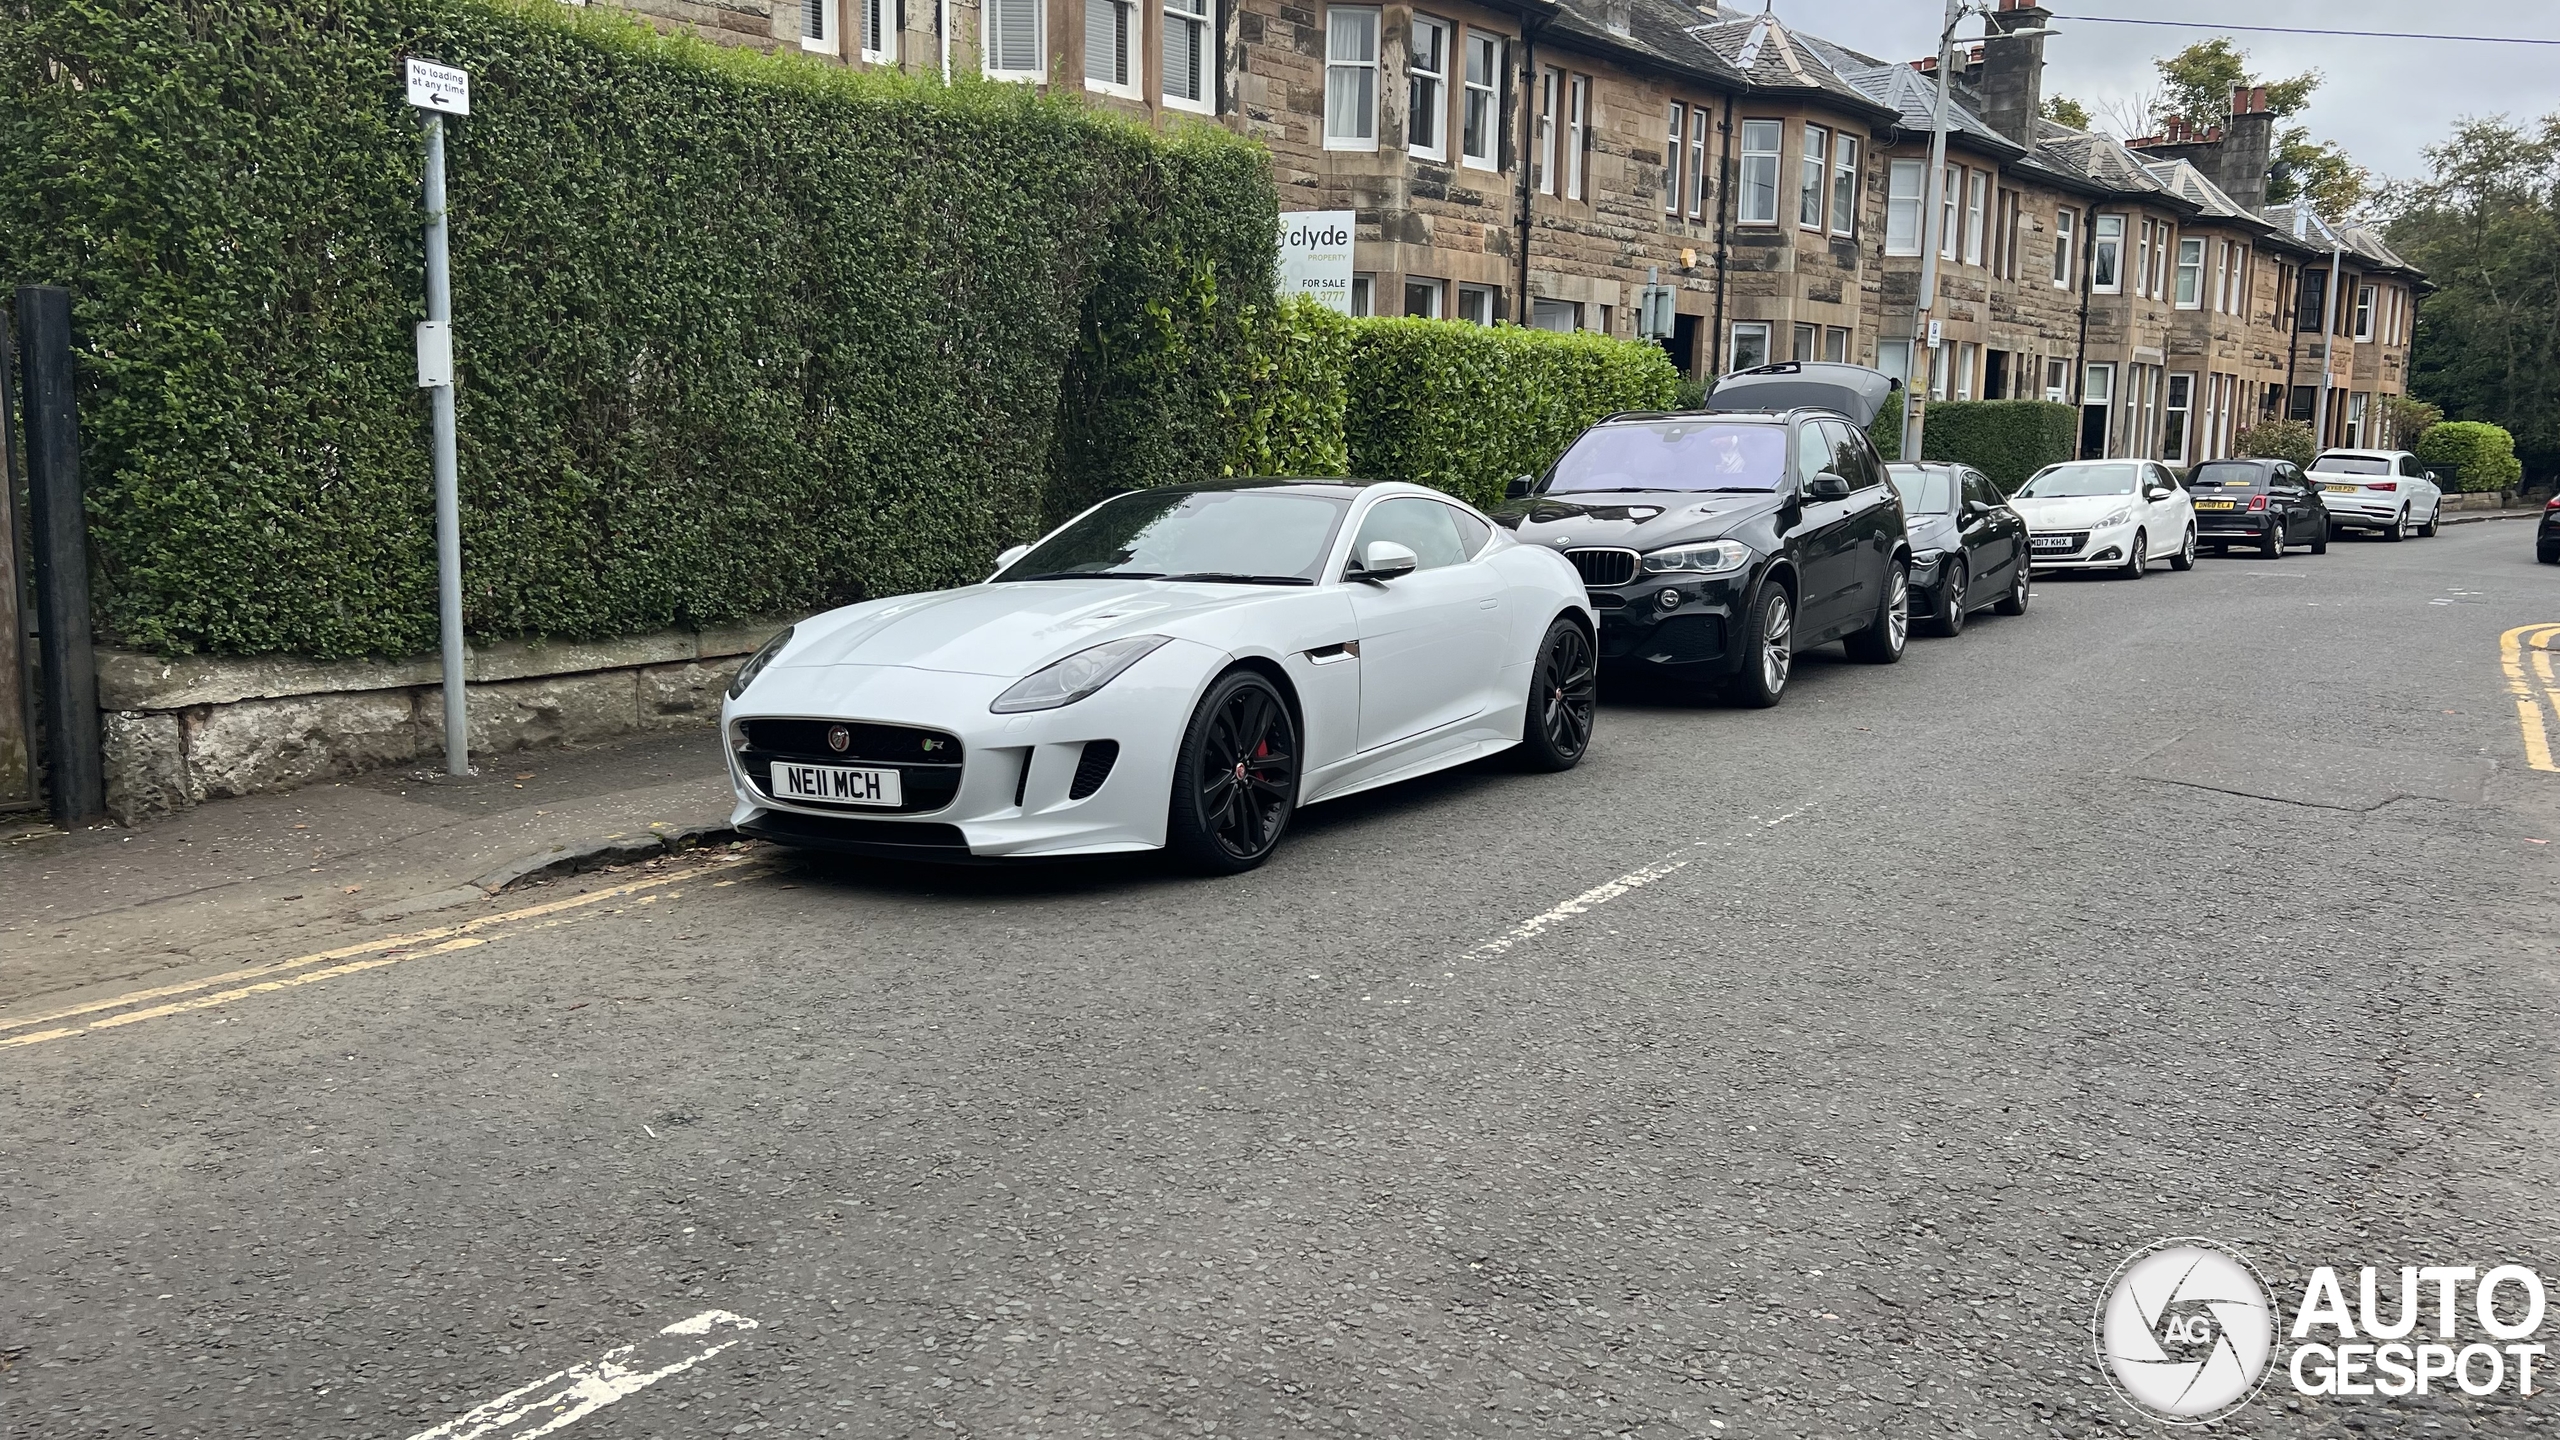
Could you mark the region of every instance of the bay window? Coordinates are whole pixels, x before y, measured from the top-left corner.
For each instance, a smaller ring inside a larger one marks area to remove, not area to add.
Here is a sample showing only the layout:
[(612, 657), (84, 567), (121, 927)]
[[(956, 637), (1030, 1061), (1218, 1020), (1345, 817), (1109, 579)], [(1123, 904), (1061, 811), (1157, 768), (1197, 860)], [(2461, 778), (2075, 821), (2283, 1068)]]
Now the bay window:
[(1434, 161), (1446, 159), (1445, 137), (1446, 83), (1450, 25), (1437, 19), (1419, 15), (1413, 18), (1408, 63), (1409, 93), (1407, 135), (1409, 154)]
[(2052, 280), (2055, 287), (2067, 289), (2073, 284), (2075, 275), (2075, 249), (2078, 212), (2066, 207), (2057, 209), (2054, 229), (2055, 239), (2052, 269)]
[(1825, 228), (1828, 186), (1827, 129), (1809, 124), (1803, 127), (1800, 167), (1799, 227), (1820, 231)]
[(1045, 6), (1038, 0), (985, 0), (981, 19), (984, 71), (990, 78), (1035, 81), (1045, 78), (1042, 48)]
[(1860, 147), (1859, 139), (1845, 133), (1835, 135), (1834, 145), (1830, 231), (1835, 236), (1853, 236), (1856, 230)]
[(2125, 216), (2112, 214), (2096, 216), (2093, 220), (2093, 249), (2090, 281), (2092, 290), (2098, 293), (2115, 294), (2122, 292), (2121, 254), (2125, 233)]
[(1216, 45), (1214, 11), (1210, 0), (1163, 0), (1163, 103), (1172, 108), (1212, 114), (1215, 107), (1213, 91)]
[(1380, 12), (1375, 8), (1335, 6), (1327, 9), (1327, 37), (1324, 148), (1373, 151), (1377, 146), (1379, 36)]
[(1742, 126), (1738, 222), (1765, 225), (1777, 223), (1780, 154), (1784, 124), (1776, 120), (1744, 120)]
[(1466, 40), (1461, 155), (1462, 164), (1471, 168), (1498, 169), (1501, 121), (1499, 99), (1503, 68), (1504, 38), (1470, 30)]
[(1089, 89), (1116, 94), (1135, 94), (1131, 66), (1133, 7), (1129, 0), (1085, 0), (1085, 37), (1084, 75)]
[(1921, 221), (1925, 163), (1916, 159), (1894, 159), (1889, 162), (1884, 252), (1888, 255), (1918, 256), (1922, 248)]
[(2201, 302), (2205, 240), (2197, 237), (2183, 237), (2178, 240), (2174, 301), (2177, 309), (2197, 309)]

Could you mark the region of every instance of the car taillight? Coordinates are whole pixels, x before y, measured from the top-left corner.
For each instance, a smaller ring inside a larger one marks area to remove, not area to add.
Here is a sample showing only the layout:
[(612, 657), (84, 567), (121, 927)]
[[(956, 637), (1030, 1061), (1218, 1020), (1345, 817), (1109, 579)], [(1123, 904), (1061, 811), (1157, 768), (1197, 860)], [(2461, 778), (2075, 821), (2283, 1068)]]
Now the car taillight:
[(2560, 494), (2556, 494), (2546, 505), (2546, 510), (2560, 509)]
[(2251, 512), (2262, 512), (2268, 508), (2269, 496), (2262, 494), (2252, 496), (2247, 508)]
[(2382, 482), (2371, 482), (2368, 488), (2378, 491), (2387, 492), (2394, 492), (2397, 488), (2396, 481), (2386, 481)]

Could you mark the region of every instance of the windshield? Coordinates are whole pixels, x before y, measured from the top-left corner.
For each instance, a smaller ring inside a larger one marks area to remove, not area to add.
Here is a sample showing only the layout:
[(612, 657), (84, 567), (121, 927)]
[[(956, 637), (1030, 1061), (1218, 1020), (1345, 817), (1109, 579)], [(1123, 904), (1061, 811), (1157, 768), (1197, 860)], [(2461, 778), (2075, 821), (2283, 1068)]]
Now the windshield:
[(2056, 465), (2040, 472), (2026, 483), (2013, 498), (2046, 499), (2130, 495), (2135, 492), (2140, 466), (2127, 462)]
[(2267, 470), (2257, 465), (2223, 462), (2202, 464), (2191, 471), (2187, 482), (2190, 487), (2218, 487), (2222, 486), (2253, 487), (2267, 483)]
[(2324, 456), (2314, 462), (2313, 469), (2325, 472), (2361, 475), (2388, 475), (2393, 473), (2392, 462), (2386, 458), (2376, 457)]
[(1578, 493), (1606, 491), (1776, 491), (1784, 480), (1786, 431), (1783, 426), (1708, 420), (1602, 425), (1585, 432), (1555, 465), (1547, 493)]
[(1953, 511), (1953, 477), (1946, 471), (1906, 470), (1897, 468), (1890, 473), (1907, 512), (1941, 514)]
[(1113, 575), (1143, 578), (1207, 575), (1314, 582), (1321, 574), (1335, 532), (1348, 507), (1347, 498), (1266, 490), (1163, 490), (1137, 491), (1113, 498), (1040, 544), (996, 577), (1002, 581)]

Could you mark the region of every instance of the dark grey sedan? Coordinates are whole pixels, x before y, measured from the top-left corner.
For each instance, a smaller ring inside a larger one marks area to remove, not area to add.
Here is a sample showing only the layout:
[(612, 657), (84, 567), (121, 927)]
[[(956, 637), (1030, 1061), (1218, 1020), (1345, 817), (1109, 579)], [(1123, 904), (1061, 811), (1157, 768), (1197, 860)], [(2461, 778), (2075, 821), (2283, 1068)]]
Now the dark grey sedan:
[(1988, 477), (1967, 465), (1930, 462), (1889, 465), (1888, 471), (1902, 498), (1912, 555), (1912, 614), (1940, 636), (1960, 633), (1970, 612), (1989, 605), (2004, 615), (2023, 615), (2029, 601), (2031, 583), (2027, 525)]

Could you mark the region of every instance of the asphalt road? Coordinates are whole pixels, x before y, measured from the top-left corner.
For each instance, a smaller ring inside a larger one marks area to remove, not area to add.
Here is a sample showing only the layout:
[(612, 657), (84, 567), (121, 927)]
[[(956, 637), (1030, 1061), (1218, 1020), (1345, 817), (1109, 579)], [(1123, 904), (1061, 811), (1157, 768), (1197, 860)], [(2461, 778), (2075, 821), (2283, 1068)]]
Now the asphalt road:
[[(2290, 1307), (2312, 1266), (2528, 1263), (2560, 1278), (2552, 885), (2560, 774), (2531, 770), (2498, 660), (2503, 630), (2560, 617), (2560, 583), (2511, 522), (2121, 581), (2048, 579), (2024, 619), (1988, 617), (1886, 669), (1809, 655), (1783, 708), (1753, 713), (1618, 697), (1583, 768), (1563, 777), (1478, 769), (1310, 811), (1271, 865), (1231, 882), (1176, 880), (1140, 866), (951, 873), (731, 855), (602, 901), (328, 969), (324, 978), (0, 1052), (0, 1435), (407, 1438), (626, 1344), (622, 1370), (577, 1372), (603, 1404), (557, 1432), (571, 1436), (2078, 1435), (2149, 1430), (2092, 1360), (2091, 1307), (2121, 1259), (2159, 1236), (2207, 1235), (2243, 1251)], [(2548, 1434), (2548, 1398), (2294, 1399), (2283, 1377), (2217, 1434)]]

